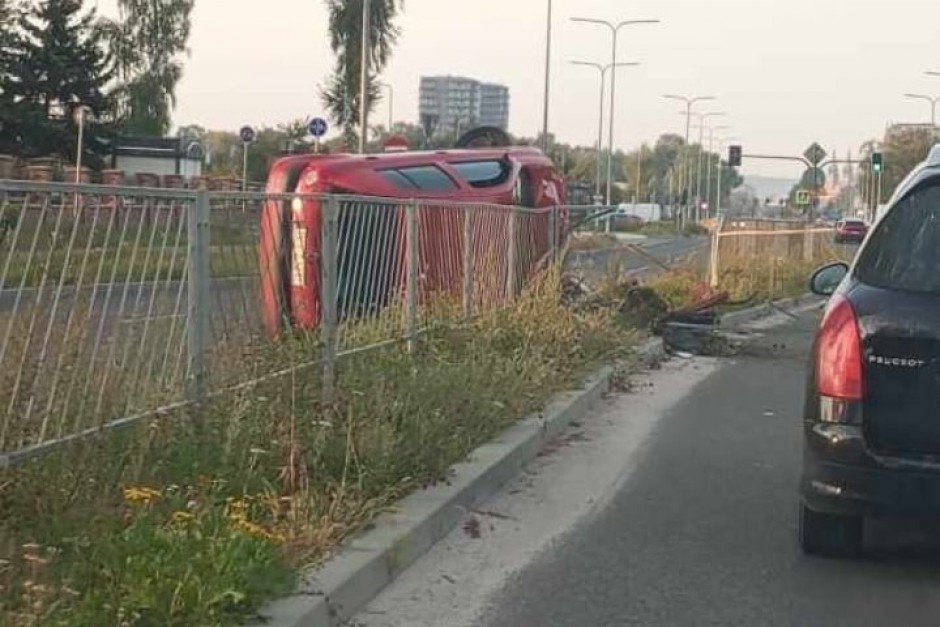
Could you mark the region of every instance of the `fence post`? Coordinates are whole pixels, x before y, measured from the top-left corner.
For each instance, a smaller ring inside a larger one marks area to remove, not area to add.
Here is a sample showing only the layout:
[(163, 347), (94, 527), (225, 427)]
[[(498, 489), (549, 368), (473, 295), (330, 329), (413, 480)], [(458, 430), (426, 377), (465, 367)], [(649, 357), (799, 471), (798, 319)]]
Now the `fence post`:
[(320, 328), (323, 365), (322, 376), (322, 391), (324, 404), (332, 404), (335, 399), (337, 348), (337, 329), (338, 321), (337, 304), (338, 256), (337, 251), (339, 203), (337, 197), (332, 195), (325, 198), (322, 204), (322, 216), (320, 238), (320, 267), (321, 271), (320, 300)]
[(473, 315), (473, 309), (474, 295), (473, 291), (474, 283), (474, 261), (473, 238), (473, 213), (472, 207), (465, 207), (464, 212), (463, 239), (463, 311), (465, 319), (470, 319)]
[(187, 392), (189, 400), (200, 403), (205, 399), (207, 393), (208, 377), (208, 367), (207, 352), (210, 342), (210, 316), (209, 305), (210, 271), (209, 253), (210, 239), (210, 204), (208, 191), (200, 190), (197, 194), (187, 213), (188, 268), (187, 287), (188, 291), (187, 358)]
[(803, 261), (812, 262), (815, 257), (815, 233), (812, 223), (805, 223), (804, 226)]
[(406, 207), (406, 321), (405, 319), (407, 347), (409, 353), (413, 353), (416, 349), (417, 329), (417, 318), (419, 283), (419, 220), (417, 202), (411, 201)]
[(507, 262), (507, 302), (514, 302), (517, 292), (517, 241), (518, 219), (516, 208), (512, 206), (509, 220)]
[(724, 223), (724, 217), (720, 215), (716, 223), (715, 232), (712, 241), (712, 249), (710, 257), (709, 272), (709, 284), (712, 289), (718, 288), (719, 284), (720, 270), (720, 257), (721, 233)]
[(550, 264), (554, 265), (557, 259), (557, 242), (558, 244), (557, 221), (558, 207), (553, 205), (549, 208), (548, 219), (548, 238), (549, 236), (548, 247)]

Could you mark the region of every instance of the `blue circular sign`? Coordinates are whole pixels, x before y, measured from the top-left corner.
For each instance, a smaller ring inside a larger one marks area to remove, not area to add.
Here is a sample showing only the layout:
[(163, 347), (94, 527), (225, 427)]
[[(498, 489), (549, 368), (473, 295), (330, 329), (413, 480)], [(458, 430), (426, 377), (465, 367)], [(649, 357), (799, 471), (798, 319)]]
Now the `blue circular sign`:
[(308, 126), (309, 134), (315, 137), (322, 137), (327, 133), (328, 127), (326, 120), (315, 116), (310, 122)]
[(250, 143), (254, 141), (256, 137), (256, 132), (251, 126), (245, 126), (240, 129), (239, 134), (241, 140), (245, 143)]

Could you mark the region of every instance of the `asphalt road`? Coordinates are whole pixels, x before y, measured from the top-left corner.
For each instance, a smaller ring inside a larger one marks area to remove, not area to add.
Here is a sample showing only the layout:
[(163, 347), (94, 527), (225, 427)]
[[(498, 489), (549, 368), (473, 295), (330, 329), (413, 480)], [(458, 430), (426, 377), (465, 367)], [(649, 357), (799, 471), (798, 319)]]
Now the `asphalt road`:
[[(631, 393), (614, 396), (563, 437), (501, 493), (466, 516), (466, 520), (349, 623), (358, 627), (764, 627), (935, 627), (940, 621), (940, 540), (928, 523), (871, 523), (866, 531), (869, 556), (856, 562), (804, 557), (797, 545), (797, 489), (801, 460), (801, 407), (807, 350), (819, 315), (817, 310), (768, 330), (736, 357), (673, 359), (658, 371), (635, 377)], [(468, 523), (480, 533), (467, 534)]]
[(668, 265), (673, 265), (694, 254), (706, 250), (709, 240), (705, 237), (691, 237), (659, 238), (627, 242), (638, 246), (656, 260), (622, 247), (590, 251), (571, 251), (568, 255), (566, 269), (582, 273), (588, 278), (600, 278), (607, 275), (613, 267), (618, 269), (621, 274), (640, 276), (647, 273), (656, 272), (660, 269), (655, 260)]
[(800, 470), (800, 409), (805, 361), (815, 317), (805, 315), (799, 322), (776, 331), (731, 364), (717, 370), (660, 422), (637, 469), (602, 512), (576, 529), (511, 580), (478, 623), (479, 627), (682, 626), (924, 626), (940, 625), (940, 559), (935, 535), (922, 527), (891, 524), (868, 530), (873, 555), (862, 561), (830, 561), (802, 556), (797, 546), (797, 483)]

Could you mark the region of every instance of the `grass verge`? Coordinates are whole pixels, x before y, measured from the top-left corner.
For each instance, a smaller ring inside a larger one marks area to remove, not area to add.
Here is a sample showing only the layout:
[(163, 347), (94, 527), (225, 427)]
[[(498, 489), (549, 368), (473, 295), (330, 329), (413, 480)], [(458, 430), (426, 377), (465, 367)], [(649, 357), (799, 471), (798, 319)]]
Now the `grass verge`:
[[(39, 461), (0, 472), (0, 617), (14, 627), (49, 625), (224, 626), (251, 617), (261, 604), (291, 589), (298, 567), (319, 562), (344, 538), (358, 530), (405, 493), (445, 479), (450, 466), (515, 421), (539, 407), (551, 394), (571, 387), (597, 364), (623, 356), (637, 335), (607, 310), (574, 311), (561, 304), (559, 277), (551, 274), (529, 287), (512, 308), (487, 313), (464, 325), (432, 328), (413, 356), (395, 346), (356, 355), (340, 362), (338, 398), (327, 405), (321, 395), (319, 370), (311, 367), (216, 400), (197, 414), (179, 413), (56, 453)], [(280, 363), (305, 360), (315, 350), (312, 340), (287, 340), (258, 358)], [(250, 363), (256, 356), (244, 354), (239, 362)]]
[[(805, 294), (808, 290), (808, 281), (813, 271), (823, 264), (838, 260), (851, 262), (853, 250), (827, 242), (814, 247), (814, 254), (809, 256), (773, 257), (766, 254), (731, 254), (722, 256), (719, 271), (717, 291), (727, 291), (732, 301), (756, 304)], [(711, 292), (701, 269), (689, 265), (678, 267), (675, 271), (654, 276), (648, 283), (674, 308), (686, 307), (693, 304)]]

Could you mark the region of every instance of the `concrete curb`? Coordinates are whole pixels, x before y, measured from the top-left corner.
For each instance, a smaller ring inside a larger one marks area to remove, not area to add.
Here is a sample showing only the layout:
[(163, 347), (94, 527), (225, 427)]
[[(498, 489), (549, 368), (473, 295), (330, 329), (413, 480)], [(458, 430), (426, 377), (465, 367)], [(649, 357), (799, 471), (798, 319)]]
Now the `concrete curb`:
[(778, 300), (771, 303), (767, 303), (747, 309), (727, 313), (722, 315), (720, 324), (722, 328), (738, 326), (762, 318), (772, 315), (777, 310), (787, 310), (822, 301), (821, 297), (808, 293), (800, 296)]
[[(475, 450), (468, 460), (455, 465), (447, 483), (413, 493), (401, 501), (393, 512), (380, 516), (371, 530), (351, 540), (324, 566), (303, 576), (295, 594), (272, 604), (260, 612), (262, 621), (251, 624), (272, 627), (341, 627), (390, 583), (456, 526), (467, 511), (473, 509), (508, 483), (553, 440), (575, 421), (585, 416), (610, 389), (615, 369), (607, 365), (589, 377), (582, 389), (558, 395), (543, 412), (529, 417), (505, 431), (494, 440)], [(637, 352), (643, 363), (652, 364), (664, 358), (661, 339), (655, 337), (638, 347)]]

